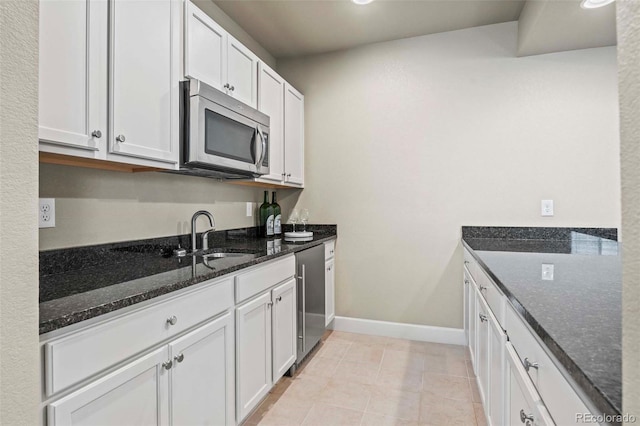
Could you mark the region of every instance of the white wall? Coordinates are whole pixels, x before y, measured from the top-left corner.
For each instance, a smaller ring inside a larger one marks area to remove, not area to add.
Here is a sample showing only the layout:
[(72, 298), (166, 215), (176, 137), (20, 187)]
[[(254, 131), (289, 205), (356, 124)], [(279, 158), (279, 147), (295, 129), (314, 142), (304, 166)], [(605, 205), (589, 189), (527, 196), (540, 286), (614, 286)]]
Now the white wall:
[(38, 329), (38, 265), (37, 214), (38, 175), (37, 138), (38, 55), (38, 1), (9, 1), (0, 1), (0, 425), (38, 425), (39, 381)]
[[(465, 225), (520, 226), (620, 226), (620, 196), (616, 48), (600, 48), (516, 59), (517, 23), (507, 23), (377, 44), (346, 51), (278, 62), (278, 71), (305, 95), (306, 121), (306, 187), (297, 205), (310, 208), (314, 221), (338, 224), (339, 238), (336, 270), (337, 315), (449, 327), (462, 327), (462, 302), (460, 226)], [(540, 218), (540, 199), (555, 199), (555, 218)]]
[(640, 273), (640, 167), (640, 107), (640, 23), (640, 3), (632, 1), (618, 1), (617, 6), (618, 52), (621, 128), (622, 214), (622, 224), (625, 237), (623, 257), (623, 411), (640, 417), (640, 289), (639, 285)]
[[(209, 210), (214, 216), (217, 229), (222, 230), (256, 225), (256, 215), (246, 217), (246, 202), (252, 202), (254, 211), (262, 202), (264, 189), (219, 182), (211, 179), (155, 172), (149, 173), (126, 173), (44, 164), (40, 164), (40, 197), (56, 198), (56, 227), (40, 229), (40, 250), (140, 239), (189, 233), (191, 229), (191, 216), (199, 209)], [(278, 201), (284, 211), (288, 211), (297, 200), (300, 190), (292, 189), (277, 189)], [(209, 228), (208, 222), (204, 217), (198, 220), (198, 230), (203, 231)]]

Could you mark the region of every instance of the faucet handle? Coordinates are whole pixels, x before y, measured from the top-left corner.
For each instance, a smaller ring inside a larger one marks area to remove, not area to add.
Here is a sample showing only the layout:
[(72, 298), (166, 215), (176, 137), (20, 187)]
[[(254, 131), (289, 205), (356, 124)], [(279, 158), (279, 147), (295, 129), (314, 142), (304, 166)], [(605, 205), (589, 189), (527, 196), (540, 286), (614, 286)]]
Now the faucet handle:
[(215, 227), (203, 232), (202, 237), (202, 250), (208, 250), (209, 248), (209, 234), (213, 233), (215, 231)]

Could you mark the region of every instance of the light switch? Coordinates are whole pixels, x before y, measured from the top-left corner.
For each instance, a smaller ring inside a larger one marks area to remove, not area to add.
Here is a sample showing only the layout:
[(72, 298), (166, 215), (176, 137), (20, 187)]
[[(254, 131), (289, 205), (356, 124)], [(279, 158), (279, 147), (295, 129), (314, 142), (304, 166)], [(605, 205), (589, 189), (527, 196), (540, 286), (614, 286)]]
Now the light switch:
[(554, 280), (554, 264), (544, 264), (543, 262), (542, 266), (541, 279), (544, 280)]
[(541, 203), (541, 216), (554, 216), (554, 209), (553, 200), (542, 200)]
[(253, 203), (251, 202), (247, 202), (246, 205), (246, 217), (252, 217), (253, 215)]

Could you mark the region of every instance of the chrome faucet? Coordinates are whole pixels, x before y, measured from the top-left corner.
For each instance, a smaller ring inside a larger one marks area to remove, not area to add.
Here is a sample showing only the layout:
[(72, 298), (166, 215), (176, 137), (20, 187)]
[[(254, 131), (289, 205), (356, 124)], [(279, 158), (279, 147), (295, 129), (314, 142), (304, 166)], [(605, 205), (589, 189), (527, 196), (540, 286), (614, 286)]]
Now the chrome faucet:
[(197, 252), (196, 227), (196, 221), (198, 217), (202, 215), (206, 216), (209, 220), (211, 228), (203, 233), (203, 237), (202, 250), (208, 250), (208, 243), (209, 233), (215, 231), (215, 222), (212, 214), (204, 210), (200, 210), (195, 213), (192, 217), (191, 223), (191, 227), (192, 253)]

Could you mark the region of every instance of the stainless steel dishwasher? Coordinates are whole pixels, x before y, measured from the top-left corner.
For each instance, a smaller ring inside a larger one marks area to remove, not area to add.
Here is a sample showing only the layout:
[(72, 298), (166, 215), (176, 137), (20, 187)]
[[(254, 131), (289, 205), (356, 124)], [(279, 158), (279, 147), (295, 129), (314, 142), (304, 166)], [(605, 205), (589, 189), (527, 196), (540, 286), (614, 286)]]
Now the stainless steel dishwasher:
[(320, 340), (325, 330), (325, 260), (324, 245), (321, 245), (296, 253), (298, 309), (298, 347), (296, 364), (299, 365)]

